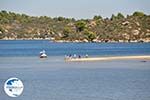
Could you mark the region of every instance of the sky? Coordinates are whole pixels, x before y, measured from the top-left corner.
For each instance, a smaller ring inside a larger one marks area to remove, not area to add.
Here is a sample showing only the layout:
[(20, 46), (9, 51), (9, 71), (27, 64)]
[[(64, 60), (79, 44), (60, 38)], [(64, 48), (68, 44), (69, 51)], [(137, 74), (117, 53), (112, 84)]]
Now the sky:
[(119, 12), (120, 12), (125, 15), (129, 14), (130, 16), (133, 12), (137, 11), (141, 11), (145, 13), (146, 14), (150, 14), (150, 0), (0, 0), (0, 10), (4, 10), (18, 13), (22, 13), (33, 16), (45, 16), (56, 17), (60, 16), (64, 17), (80, 19), (82, 18), (86, 19), (87, 18), (93, 18), (94, 15), (100, 15), (103, 17), (111, 17), (112, 14), (116, 14)]

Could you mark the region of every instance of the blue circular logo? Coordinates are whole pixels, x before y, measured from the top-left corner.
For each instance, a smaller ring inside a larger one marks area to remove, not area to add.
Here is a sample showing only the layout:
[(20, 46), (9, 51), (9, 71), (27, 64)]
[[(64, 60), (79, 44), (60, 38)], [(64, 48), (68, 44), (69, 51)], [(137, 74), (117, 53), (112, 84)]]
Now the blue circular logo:
[(17, 97), (21, 95), (23, 91), (24, 87), (24, 86), (21, 80), (17, 78), (10, 78), (5, 82), (4, 86), (4, 90), (7, 95), (11, 97)]

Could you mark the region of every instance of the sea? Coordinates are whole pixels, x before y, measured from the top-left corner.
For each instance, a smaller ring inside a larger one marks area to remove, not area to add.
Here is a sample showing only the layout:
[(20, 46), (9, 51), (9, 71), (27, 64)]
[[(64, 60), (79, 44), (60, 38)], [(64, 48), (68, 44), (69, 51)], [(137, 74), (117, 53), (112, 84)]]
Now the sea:
[[(59, 43), (46, 40), (0, 40), (0, 100), (150, 100), (150, 60), (146, 59), (141, 59), (119, 60), (101, 61), (79, 62), (66, 62), (64, 59), (65, 55), (79, 55), (83, 58), (87, 53), (91, 57), (119, 56), (144, 55), (150, 55), (150, 43)], [(23, 83), (24, 89), (21, 95), (17, 97), (10, 97), (5, 93), (4, 89), (4, 85), (6, 80), (13, 77), (19, 78)], [(43, 59), (39, 59), (39, 52), (45, 50), (49, 58)]]

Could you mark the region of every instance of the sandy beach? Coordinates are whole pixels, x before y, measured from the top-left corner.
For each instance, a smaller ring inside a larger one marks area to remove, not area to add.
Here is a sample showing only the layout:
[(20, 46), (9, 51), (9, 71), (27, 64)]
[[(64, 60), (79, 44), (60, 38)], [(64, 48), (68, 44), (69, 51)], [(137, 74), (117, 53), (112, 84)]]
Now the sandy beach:
[(108, 57), (100, 57), (86, 58), (77, 58), (65, 59), (65, 61), (97, 61), (110, 60), (119, 60), (132, 59), (146, 59), (150, 60), (150, 55), (146, 55), (148, 56), (122, 56)]

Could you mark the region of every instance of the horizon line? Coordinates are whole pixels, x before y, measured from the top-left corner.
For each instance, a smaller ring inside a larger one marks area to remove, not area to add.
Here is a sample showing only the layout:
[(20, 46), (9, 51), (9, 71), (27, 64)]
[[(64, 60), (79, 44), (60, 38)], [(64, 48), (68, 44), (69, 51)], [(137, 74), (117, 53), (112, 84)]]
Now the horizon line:
[(138, 11), (140, 10), (133, 11), (133, 12), (129, 14), (125, 14), (121, 12), (115, 13), (116, 14), (112, 13), (111, 16), (107, 17), (109, 16), (105, 17), (102, 15), (98, 14), (94, 14), (92, 15), (93, 17), (91, 18), (81, 18), (72, 17), (70, 16), (71, 17), (67, 16), (69, 17), (66, 16), (61, 15), (63, 16), (60, 15), (56, 16), (42, 15), (38, 15), (34, 14), (36, 15), (22, 12), (13, 11), (1, 9), (0, 12), (5, 11), (8, 13), (12, 12), (10, 13), (20, 14), (20, 15), (24, 14), (31, 17), (43, 17), (41, 16), (45, 17), (44, 16), (52, 18), (58, 18), (59, 17), (68, 18), (72, 19), (71, 18), (78, 20), (85, 19), (93, 19), (94, 15), (95, 16), (100, 16), (104, 19), (109, 18), (111, 18), (112, 14), (113, 15), (117, 16), (118, 13), (121, 13), (125, 18), (129, 15), (130, 16), (131, 14), (132, 16), (134, 12), (141, 12), (145, 14), (146, 15), (150, 15), (150, 14), (148, 14), (143, 11)]

